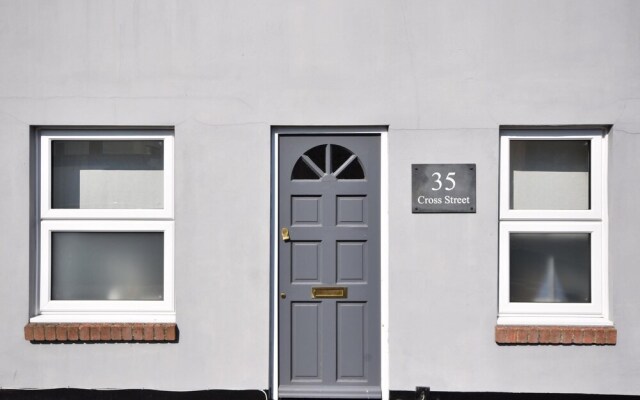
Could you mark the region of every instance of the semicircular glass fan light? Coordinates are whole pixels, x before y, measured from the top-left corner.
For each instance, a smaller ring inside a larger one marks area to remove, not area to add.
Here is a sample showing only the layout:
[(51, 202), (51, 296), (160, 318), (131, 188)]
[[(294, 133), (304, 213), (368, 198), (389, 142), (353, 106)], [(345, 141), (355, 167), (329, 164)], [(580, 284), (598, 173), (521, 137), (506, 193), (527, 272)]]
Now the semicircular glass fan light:
[(320, 181), (343, 180), (351, 180), (364, 179), (365, 175), (360, 161), (356, 155), (348, 149), (342, 146), (333, 144), (323, 144), (312, 148), (306, 151), (297, 161), (292, 171), (291, 180), (315, 180)]

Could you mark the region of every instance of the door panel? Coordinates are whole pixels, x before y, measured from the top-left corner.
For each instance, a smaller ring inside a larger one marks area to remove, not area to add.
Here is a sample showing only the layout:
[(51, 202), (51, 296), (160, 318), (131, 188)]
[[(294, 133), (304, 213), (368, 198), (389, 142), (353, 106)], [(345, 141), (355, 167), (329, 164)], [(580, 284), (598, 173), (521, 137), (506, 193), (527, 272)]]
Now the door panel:
[(365, 351), (367, 342), (366, 333), (366, 303), (353, 303), (339, 302), (337, 306), (338, 313), (337, 317), (338, 321), (337, 330), (337, 381), (365, 381), (367, 376), (366, 372)]
[(337, 282), (342, 284), (347, 282), (358, 283), (366, 283), (367, 267), (368, 267), (366, 241), (337, 241), (337, 256), (336, 260), (337, 268)]
[[(279, 228), (287, 228), (290, 240), (279, 239), (279, 355), (279, 397), (338, 398), (380, 398), (380, 136), (314, 135), (280, 135), (279, 140)], [(312, 288), (344, 288), (346, 296), (338, 298), (314, 298)]]
[(291, 304), (291, 320), (292, 354), (291, 381), (312, 381), (319, 382), (321, 378), (321, 367), (322, 359), (320, 351), (321, 347), (319, 342), (321, 325), (320, 320), (320, 303), (313, 303), (295, 302)]
[(321, 196), (291, 196), (291, 226), (317, 226), (321, 225), (321, 200), (322, 200)]
[(306, 282), (318, 282), (320, 278), (320, 268), (321, 262), (320, 260), (321, 242), (314, 242), (310, 241), (304, 242), (297, 241), (290, 244), (292, 249), (291, 272), (291, 283)]

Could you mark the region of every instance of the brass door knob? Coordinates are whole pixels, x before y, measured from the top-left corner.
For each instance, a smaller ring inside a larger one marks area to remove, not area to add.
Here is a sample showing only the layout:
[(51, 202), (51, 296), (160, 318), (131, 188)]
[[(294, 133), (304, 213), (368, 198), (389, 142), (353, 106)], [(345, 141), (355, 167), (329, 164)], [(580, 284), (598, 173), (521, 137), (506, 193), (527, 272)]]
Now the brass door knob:
[(286, 294), (285, 292), (281, 292), (280, 295), (281, 299), (286, 299)]
[(290, 240), (289, 232), (288, 228), (284, 227), (286, 228), (282, 228), (281, 231), (282, 240), (285, 241), (285, 242)]

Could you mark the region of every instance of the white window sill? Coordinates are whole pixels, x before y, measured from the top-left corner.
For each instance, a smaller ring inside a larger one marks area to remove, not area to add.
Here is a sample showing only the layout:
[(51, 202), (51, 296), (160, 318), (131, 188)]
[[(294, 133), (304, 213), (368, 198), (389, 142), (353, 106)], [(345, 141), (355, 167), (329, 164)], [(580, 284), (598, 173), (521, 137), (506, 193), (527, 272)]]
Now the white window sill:
[(176, 323), (176, 317), (175, 313), (141, 314), (114, 314), (110, 313), (92, 314), (46, 314), (30, 317), (29, 322), (34, 323)]
[(607, 318), (602, 316), (593, 317), (581, 316), (572, 316), (560, 315), (558, 316), (499, 316), (497, 320), (497, 325), (510, 325), (533, 326), (614, 326), (613, 322)]

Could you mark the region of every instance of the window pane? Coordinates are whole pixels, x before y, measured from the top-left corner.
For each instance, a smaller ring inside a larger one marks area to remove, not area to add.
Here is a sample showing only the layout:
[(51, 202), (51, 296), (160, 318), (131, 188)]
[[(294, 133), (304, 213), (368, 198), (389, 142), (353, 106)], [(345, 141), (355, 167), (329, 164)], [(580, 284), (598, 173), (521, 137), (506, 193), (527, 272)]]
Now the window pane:
[(294, 166), (292, 173), (292, 180), (319, 180), (320, 176), (315, 172), (300, 158)]
[(357, 158), (351, 162), (337, 177), (339, 179), (349, 180), (354, 179), (365, 179), (364, 171), (360, 162)]
[(53, 140), (52, 145), (52, 207), (61, 209), (163, 209), (163, 141), (159, 140)]
[(326, 151), (327, 145), (319, 145), (305, 152), (305, 153), (322, 171), (327, 172), (326, 159)]
[(510, 153), (511, 209), (564, 210), (585, 210), (590, 209), (589, 185), (590, 181), (589, 164), (590, 142), (586, 140), (511, 140), (510, 145)]
[[(331, 172), (334, 173), (340, 169), (349, 159), (353, 154), (350, 150), (342, 146), (336, 145), (331, 145), (331, 157), (332, 167)], [(336, 178), (348, 180), (349, 179), (364, 179), (364, 171), (357, 157), (349, 163), (340, 173), (336, 175)]]
[(52, 300), (163, 300), (163, 233), (159, 232), (52, 232), (51, 286)]
[(590, 233), (511, 233), (510, 238), (510, 302), (564, 303), (591, 303), (591, 270)]

